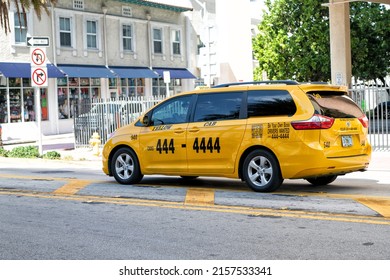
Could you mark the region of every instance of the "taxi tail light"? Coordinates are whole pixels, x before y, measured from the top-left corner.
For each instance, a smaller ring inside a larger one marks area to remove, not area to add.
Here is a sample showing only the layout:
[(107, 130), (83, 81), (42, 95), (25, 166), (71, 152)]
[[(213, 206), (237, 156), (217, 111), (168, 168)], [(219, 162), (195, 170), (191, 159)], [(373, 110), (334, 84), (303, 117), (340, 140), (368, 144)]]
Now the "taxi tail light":
[(331, 128), (334, 122), (334, 119), (332, 118), (317, 114), (314, 114), (310, 119), (302, 121), (296, 121), (291, 123), (292, 127), (296, 130), (303, 130), (322, 129), (327, 129)]
[(363, 127), (368, 128), (369, 123), (368, 119), (366, 115), (363, 115), (363, 116), (359, 118), (359, 121), (362, 123)]

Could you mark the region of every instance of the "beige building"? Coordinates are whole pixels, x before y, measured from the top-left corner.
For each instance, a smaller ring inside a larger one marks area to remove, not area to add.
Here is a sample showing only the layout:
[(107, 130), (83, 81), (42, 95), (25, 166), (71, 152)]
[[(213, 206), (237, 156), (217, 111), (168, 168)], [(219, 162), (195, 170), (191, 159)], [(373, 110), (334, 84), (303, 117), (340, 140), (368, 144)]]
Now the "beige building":
[(50, 45), (46, 47), (47, 67), (47, 86), (41, 87), (42, 131), (44, 135), (73, 132), (73, 117), (77, 115), (80, 104), (87, 103), (94, 98), (117, 98), (133, 96), (141, 96), (166, 95), (166, 85), (163, 79), (163, 73), (168, 71), (170, 75), (169, 95), (193, 89), (198, 85), (252, 80), (253, 66), (251, 41), (253, 26), (250, 15), (254, 2), (264, 2), (259, 0), (105, 0), (60, 0), (55, 7), (49, 7), (50, 15), (43, 14), (40, 22), (31, 10), (27, 15), (27, 29), (23, 25), (23, 18), (16, 17), (16, 9), (12, 6), (9, 14), (12, 32), (7, 35), (1, 29), (0, 36), (0, 107), (0, 123), (3, 129), (3, 139), (33, 139), (37, 133), (36, 110), (33, 83), (31, 76), (31, 51), (38, 46), (29, 47), (27, 37), (38, 37), (49, 38)]
[[(40, 22), (31, 10), (27, 15), (27, 27), (24, 27), (23, 18), (17, 16), (15, 7), (11, 7), (9, 15), (11, 31), (7, 36), (2, 29), (0, 35), (0, 120), (3, 130), (3, 140), (31, 137), (37, 130), (34, 93), (34, 80), (31, 80), (31, 70), (32, 50), (43, 49), (47, 59), (47, 86), (41, 87), (42, 131), (44, 135), (73, 132), (73, 119), (80, 104), (90, 102), (92, 98), (116, 98), (134, 96), (166, 95), (166, 85), (163, 80), (163, 71), (170, 72), (170, 95), (194, 88), (197, 72), (190, 62), (193, 51), (196, 47), (196, 40), (189, 39), (192, 34), (186, 13), (192, 11), (192, 5), (184, 0), (178, 5), (173, 3), (178, 1), (148, 1), (126, 0), (119, 1), (109, 0), (100, 1), (90, 0), (62, 0), (54, 7), (49, 7), (50, 15), (43, 14)], [(49, 38), (49, 46), (29, 46), (28, 37)]]

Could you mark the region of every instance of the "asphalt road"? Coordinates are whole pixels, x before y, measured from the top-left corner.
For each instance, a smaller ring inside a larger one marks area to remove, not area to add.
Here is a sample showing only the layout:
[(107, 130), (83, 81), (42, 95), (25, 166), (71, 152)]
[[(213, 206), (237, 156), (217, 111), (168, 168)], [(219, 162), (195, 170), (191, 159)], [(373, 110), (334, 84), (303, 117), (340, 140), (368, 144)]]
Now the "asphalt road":
[(388, 234), (390, 227), (390, 172), (388, 168), (389, 154), (375, 154), (368, 172), (355, 173), (341, 177), (331, 185), (315, 188), (303, 180), (287, 180), (277, 192), (271, 194), (253, 193), (241, 181), (216, 178), (201, 178), (189, 182), (176, 177), (147, 176), (140, 184), (133, 186), (120, 185), (102, 173), (99, 161), (86, 161), (70, 162), (0, 158), (0, 260), (49, 260), (53, 259), (68, 260), (111, 260), (115, 259), (148, 260), (224, 260), (241, 259), (292, 260), (323, 259), (346, 260), (388, 260), (390, 256), (390, 239)]

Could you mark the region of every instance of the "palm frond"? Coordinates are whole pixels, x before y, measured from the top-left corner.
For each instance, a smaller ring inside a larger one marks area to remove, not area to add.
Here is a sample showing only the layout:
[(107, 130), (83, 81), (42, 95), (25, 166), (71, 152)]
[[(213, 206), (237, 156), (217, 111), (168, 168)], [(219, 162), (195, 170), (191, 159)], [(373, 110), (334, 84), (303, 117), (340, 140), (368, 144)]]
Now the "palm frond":
[[(41, 19), (43, 9), (49, 16), (50, 12), (48, 8), (48, 3), (55, 6), (58, 0), (12, 0), (14, 2), (19, 19), (19, 22), (24, 23), (27, 27), (27, 12), (32, 7), (35, 13), (39, 20)], [(0, 24), (2, 29), (4, 29), (6, 34), (11, 31), (9, 21), (9, 9), (11, 0), (4, 0), (0, 0)], [(23, 22), (21, 19), (21, 15), (23, 15)]]

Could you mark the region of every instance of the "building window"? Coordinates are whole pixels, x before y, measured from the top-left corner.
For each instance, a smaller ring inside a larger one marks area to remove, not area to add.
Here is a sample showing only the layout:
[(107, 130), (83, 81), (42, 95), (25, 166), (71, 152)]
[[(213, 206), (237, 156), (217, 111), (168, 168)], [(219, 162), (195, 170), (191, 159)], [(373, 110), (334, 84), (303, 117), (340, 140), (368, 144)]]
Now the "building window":
[(59, 119), (65, 119), (72, 118), (81, 114), (88, 112), (90, 108), (91, 100), (101, 98), (101, 91), (100, 78), (57, 78), (58, 92), (58, 113)]
[(84, 10), (84, 1), (82, 0), (74, 0), (73, 3), (73, 8), (79, 10)]
[[(160, 96), (166, 96), (166, 84), (165, 84), (163, 79), (161, 78), (155, 78), (153, 79), (152, 80), (152, 92), (153, 96), (157, 97)], [(182, 84), (181, 79), (177, 79), (173, 78), (169, 84), (169, 87), (170, 95), (174, 95), (179, 93), (182, 92)]]
[(114, 99), (118, 97), (118, 79), (116, 78), (110, 78), (108, 79), (109, 85), (110, 98)]
[(132, 25), (122, 25), (122, 34), (123, 50), (126, 51), (133, 51), (133, 36)]
[(121, 91), (119, 95), (119, 97), (135, 97), (144, 96), (145, 90), (145, 79), (143, 78), (122, 78), (121, 81)]
[[(31, 85), (31, 80), (27, 78), (8, 78), (8, 79), (1, 77), (0, 80), (0, 123), (11, 123), (32, 122), (36, 120), (34, 90)], [(43, 87), (40, 91), (41, 95), (41, 108), (42, 120), (48, 120), (47, 95), (47, 89)]]
[(174, 55), (180, 55), (181, 53), (181, 37), (180, 30), (172, 30), (171, 36), (172, 42), (172, 51)]
[(7, 90), (7, 81), (8, 79), (3, 76), (0, 75), (0, 123), (8, 123), (8, 101), (7, 95), (8, 97)]
[(87, 48), (90, 49), (97, 49), (97, 23), (98, 22), (94, 21), (87, 20), (87, 32), (86, 30), (87, 36)]
[(160, 28), (153, 28), (153, 52), (157, 54), (162, 54), (163, 50), (162, 49), (162, 29)]
[(70, 47), (72, 46), (71, 35), (71, 19), (69, 18), (64, 17), (60, 17), (59, 20), (60, 39), (60, 46), (63, 47)]
[(122, 6), (122, 16), (131, 17), (132, 15), (132, 11), (131, 7), (127, 6)]
[(26, 14), (22, 13), (15, 13), (14, 16), (14, 23), (15, 39), (15, 43), (18, 44), (22, 44), (26, 43), (27, 33), (27, 28), (26, 19), (25, 21)]

